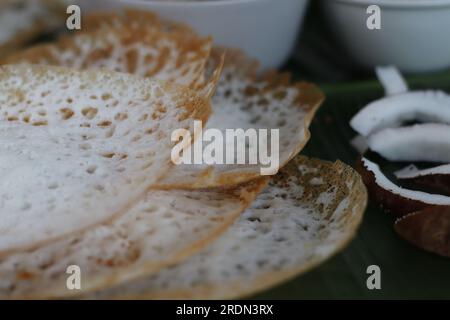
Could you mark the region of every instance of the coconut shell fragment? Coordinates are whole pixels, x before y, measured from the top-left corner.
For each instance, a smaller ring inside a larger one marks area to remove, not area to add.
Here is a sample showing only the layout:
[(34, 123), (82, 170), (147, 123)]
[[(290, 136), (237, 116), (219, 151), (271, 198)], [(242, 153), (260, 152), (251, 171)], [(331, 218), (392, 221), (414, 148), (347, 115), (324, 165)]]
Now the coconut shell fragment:
[(357, 162), (357, 169), (369, 191), (369, 193), (376, 203), (377, 203), (386, 211), (394, 214), (400, 217), (409, 213), (419, 211), (430, 207), (443, 208), (450, 206), (450, 197), (402, 188), (391, 182), (381, 171), (378, 165), (364, 158), (360, 158)]
[(397, 172), (395, 174), (397, 178), (410, 183), (420, 186), (426, 187), (431, 189), (436, 192), (442, 193), (450, 196), (450, 164), (445, 165), (423, 170), (419, 170), (416, 166), (412, 165)]
[(443, 207), (434, 207), (415, 212), (407, 215), (397, 220), (395, 224), (395, 230), (400, 236), (414, 245), (423, 249), (446, 257), (450, 257), (450, 207), (441, 208)]

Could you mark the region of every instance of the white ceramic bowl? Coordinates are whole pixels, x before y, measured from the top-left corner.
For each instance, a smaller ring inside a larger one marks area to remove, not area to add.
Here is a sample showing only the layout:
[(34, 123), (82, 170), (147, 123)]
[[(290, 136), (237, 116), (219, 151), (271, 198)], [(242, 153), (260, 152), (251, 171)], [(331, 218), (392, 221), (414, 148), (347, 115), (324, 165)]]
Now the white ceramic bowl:
[[(263, 68), (276, 68), (281, 66), (292, 53), (309, 0), (235, 0), (185, 1), (118, 0), (117, 0), (112, 0), (122, 6), (145, 8), (157, 12), (163, 17), (171, 20), (184, 22), (190, 25), (200, 34), (213, 36), (215, 43), (224, 46), (241, 48), (249, 55), (259, 60)], [(111, 0), (106, 2), (111, 6)]]
[[(322, 5), (328, 18), (330, 26), (356, 62), (364, 66), (372, 68), (377, 65), (395, 65), (405, 72), (420, 72), (435, 71), (450, 67), (450, 42), (447, 37), (450, 33), (450, 0), (322, 0)], [(367, 10), (368, 6), (374, 4), (379, 5), (381, 9), (381, 30), (370, 30), (365, 26), (368, 17)]]

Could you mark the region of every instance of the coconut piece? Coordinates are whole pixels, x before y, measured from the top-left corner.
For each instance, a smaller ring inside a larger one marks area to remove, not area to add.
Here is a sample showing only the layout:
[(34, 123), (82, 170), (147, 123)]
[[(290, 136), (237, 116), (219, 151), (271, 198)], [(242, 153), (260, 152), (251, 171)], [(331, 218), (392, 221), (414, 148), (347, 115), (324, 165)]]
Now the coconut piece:
[(0, 3), (0, 57), (20, 48), (35, 38), (50, 30), (58, 27), (63, 24), (65, 15), (65, 10), (57, 1), (47, 0), (2, 0)]
[(411, 178), (416, 177), (419, 175), (420, 175), (420, 170), (414, 165), (412, 164), (399, 170), (393, 173), (397, 179), (407, 179)]
[(399, 235), (414, 245), (425, 250), (447, 257), (450, 257), (450, 207), (443, 208), (430, 208), (409, 214), (397, 220), (395, 224), (395, 230)]
[(350, 142), (351, 146), (357, 151), (361, 154), (363, 154), (367, 151), (369, 147), (368, 146), (367, 138), (363, 136), (359, 135), (356, 135)]
[[(238, 50), (226, 49), (226, 59), (221, 78), (218, 83), (216, 93), (212, 100), (213, 112), (204, 130), (213, 129), (219, 129), (225, 138), (227, 129), (254, 129), (279, 130), (279, 143), (277, 147), (279, 151), (279, 166), (269, 174), (274, 174), (303, 149), (309, 139), (310, 134), (308, 129), (315, 113), (325, 97), (316, 86), (308, 83), (290, 83), (290, 75), (273, 72), (259, 77), (255, 76), (257, 63)], [(241, 183), (261, 176), (261, 168), (268, 168), (259, 158), (257, 164), (226, 164), (202, 165), (182, 164), (177, 166), (162, 179), (158, 187), (163, 188), (194, 188), (211, 187)], [(207, 70), (213, 70), (223, 50), (215, 47)], [(259, 149), (253, 144), (238, 140), (237, 145), (241, 142), (245, 145), (245, 155)], [(205, 141), (201, 147), (199, 141), (192, 148), (196, 150), (204, 150), (209, 145)], [(226, 154), (225, 150), (232, 150), (234, 141), (227, 140), (223, 154)], [(267, 140), (269, 152), (272, 146), (270, 136)]]
[(84, 297), (90, 299), (96, 298), (177, 299), (223, 299), (243, 297), (261, 291), (285, 281), (309, 270), (328, 259), (346, 246), (353, 237), (361, 221), (367, 200), (366, 190), (358, 174), (349, 167), (340, 162), (332, 163), (300, 157), (296, 157), (274, 179), (253, 204), (228, 231), (208, 248), (175, 267), (165, 269), (151, 277), (124, 284), (112, 289)]
[(378, 165), (365, 158), (360, 158), (357, 163), (358, 172), (362, 175), (363, 180), (369, 191), (369, 193), (373, 198), (385, 211), (390, 212), (398, 216), (402, 216), (406, 214), (424, 209), (430, 207), (444, 207), (450, 205), (450, 197), (436, 194), (431, 194), (419, 191), (406, 189), (396, 185), (389, 180), (381, 171)]
[(77, 33), (71, 36), (64, 36), (55, 42), (36, 46), (10, 56), (2, 62), (7, 63), (26, 63), (62, 66), (80, 69), (104, 68), (110, 70), (135, 74), (136, 75), (160, 80), (173, 82), (195, 88), (204, 85), (204, 72), (211, 48), (211, 38), (199, 38), (194, 34), (180, 30), (168, 32), (162, 30), (160, 25), (152, 20), (145, 20), (139, 19), (134, 22), (125, 23), (107, 28), (98, 28), (91, 32)]
[(410, 179), (424, 176), (435, 175), (449, 175), (450, 173), (450, 164), (445, 164), (447, 165), (443, 165), (432, 168), (430, 168), (422, 170), (418, 169), (415, 165), (410, 165), (402, 169), (395, 172), (395, 176), (399, 179)]
[(422, 122), (432, 122), (450, 124), (450, 96), (442, 91), (416, 91), (390, 96), (370, 103), (354, 116), (350, 123), (351, 127), (361, 135), (366, 136), (386, 128), (398, 127), (404, 123), (413, 121)]
[(394, 173), (398, 179), (405, 180), (414, 184), (432, 188), (434, 190), (445, 193), (450, 195), (450, 164), (447, 164), (432, 168), (420, 170), (415, 166), (411, 165)]
[(0, 68), (0, 190), (0, 254), (5, 254), (15, 250), (36, 247), (106, 221), (127, 211), (171, 166), (171, 151), (174, 144), (170, 139), (170, 133), (179, 128), (191, 130), (193, 119), (206, 121), (210, 112), (209, 101), (184, 87), (144, 79), (125, 74), (106, 71), (83, 72), (57, 67), (14, 65)]
[(368, 144), (370, 149), (378, 153), (385, 158), (391, 161), (412, 161), (435, 162), (445, 163), (450, 162), (450, 126), (441, 124), (421, 124), (417, 125), (399, 128), (385, 129), (372, 135), (368, 139)]
[(378, 66), (375, 70), (377, 76), (379, 80), (383, 86), (385, 90), (385, 95), (394, 95), (407, 92), (409, 91), (408, 85), (398, 69), (393, 66)]
[[(260, 179), (249, 183), (228, 189), (216, 189), (185, 191), (177, 190), (149, 192), (146, 197), (125, 214), (112, 221), (31, 251), (8, 256), (0, 262), (0, 298), (59, 298), (82, 293), (86, 293), (92, 290), (106, 287), (155, 272), (161, 268), (179, 262), (204, 247), (221, 234), (250, 204), (259, 192), (267, 184), (267, 179)], [(82, 273), (81, 291), (67, 289), (66, 284), (67, 276), (66, 269), (72, 265), (78, 265)]]

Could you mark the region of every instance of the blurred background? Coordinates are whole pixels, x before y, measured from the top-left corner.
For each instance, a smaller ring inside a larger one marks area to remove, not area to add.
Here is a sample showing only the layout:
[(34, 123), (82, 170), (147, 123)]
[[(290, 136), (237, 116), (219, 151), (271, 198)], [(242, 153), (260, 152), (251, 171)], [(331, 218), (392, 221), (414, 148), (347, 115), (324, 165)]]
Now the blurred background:
[[(394, 65), (407, 74), (434, 73), (450, 68), (450, 43), (444, 40), (446, 32), (450, 30), (450, 0), (374, 0), (210, 0), (206, 1), (192, 0), (6, 0), (0, 0), (0, 53), (34, 43), (52, 35), (57, 28), (64, 29), (66, 16), (65, 9), (70, 4), (81, 5), (83, 14), (100, 9), (107, 10), (131, 7), (153, 10), (167, 19), (188, 23), (202, 35), (212, 35), (216, 44), (240, 48), (259, 60), (263, 69), (284, 67), (297, 75), (311, 80), (328, 83), (369, 78), (375, 65)], [(369, 30), (367, 20), (377, 16), (381, 29)], [(378, 4), (379, 12), (371, 7), (372, 3)]]

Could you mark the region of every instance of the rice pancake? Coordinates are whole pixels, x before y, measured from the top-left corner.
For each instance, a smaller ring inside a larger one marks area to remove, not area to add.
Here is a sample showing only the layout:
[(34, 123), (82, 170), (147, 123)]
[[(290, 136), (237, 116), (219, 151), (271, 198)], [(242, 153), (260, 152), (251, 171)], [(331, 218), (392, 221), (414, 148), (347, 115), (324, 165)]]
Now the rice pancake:
[[(151, 20), (138, 19), (138, 20), (123, 21), (118, 25), (111, 26), (107, 28), (91, 27), (92, 32), (77, 32), (72, 35), (66, 35), (54, 42), (39, 45), (15, 53), (2, 60), (3, 64), (24, 63), (52, 65), (69, 67), (79, 69), (90, 69), (103, 68), (114, 71), (130, 73), (140, 76), (177, 83), (195, 88), (204, 85), (204, 70), (211, 50), (212, 42), (210, 38), (201, 38), (193, 34), (187, 34), (183, 30), (171, 31), (165, 31)], [(98, 20), (88, 16), (87, 21)], [(136, 27), (136, 21), (141, 21), (140, 26)]]
[[(10, 57), (9, 62), (23, 61), (56, 64), (78, 68), (94, 68), (101, 67), (118, 70), (152, 78), (168, 80), (187, 85), (195, 89), (202, 89), (205, 85), (205, 80), (214, 70), (218, 70), (204, 90), (210, 95), (217, 89), (212, 102), (213, 114), (203, 130), (216, 129), (225, 134), (226, 129), (263, 129), (269, 132), (273, 129), (279, 131), (279, 139), (272, 145), (271, 137), (259, 139), (257, 145), (253, 142), (247, 143), (240, 137), (235, 144), (245, 143), (245, 154), (250, 154), (250, 150), (266, 142), (269, 151), (279, 149), (279, 167), (283, 166), (303, 149), (310, 137), (308, 128), (324, 97), (318, 88), (312, 84), (291, 82), (289, 74), (281, 74), (274, 71), (257, 76), (258, 63), (238, 50), (214, 48), (210, 57), (210, 41), (199, 39), (188, 27), (159, 20), (152, 12), (139, 13), (131, 11), (122, 15), (105, 12), (88, 17), (87, 31), (83, 33)], [(259, 158), (256, 163), (232, 164), (194, 165), (190, 164), (176, 166), (159, 185), (161, 189), (184, 188), (203, 188), (238, 184), (260, 177), (265, 166)], [(143, 63), (146, 52), (155, 52), (159, 58), (150, 60), (160, 62), (159, 66)], [(225, 63), (218, 84), (214, 79), (219, 76), (223, 54), (225, 54)], [(224, 155), (234, 141), (227, 140), (224, 145)], [(166, 52), (167, 43), (174, 45)], [(98, 43), (107, 43), (101, 46), (102, 50), (98, 50)], [(134, 52), (130, 59), (129, 52)], [(123, 39), (134, 39), (129, 42)], [(81, 47), (84, 53), (79, 54)]]
[(207, 248), (179, 265), (165, 269), (152, 276), (131, 282), (84, 297), (88, 299), (109, 299), (113, 298), (128, 299), (229, 299), (247, 296), (281, 283), (307, 271), (328, 259), (345, 247), (355, 234), (361, 221), (367, 202), (367, 193), (359, 175), (348, 166), (340, 162), (332, 163), (299, 156), (290, 162), (273, 180), (252, 205), (234, 224), (224, 235)]
[(2, 177), (0, 185), (0, 256), (16, 250), (35, 247), (108, 220), (125, 212), (143, 196), (148, 188), (156, 183), (172, 165), (171, 152), (174, 145), (170, 138), (171, 132), (180, 128), (191, 130), (193, 119), (206, 121), (210, 113), (209, 100), (184, 87), (109, 71), (79, 71), (58, 67), (14, 65), (0, 67), (0, 173)]
[[(228, 129), (252, 129), (267, 131), (278, 130), (279, 138), (274, 149), (279, 151), (278, 161), (280, 169), (285, 165), (303, 149), (310, 137), (309, 127), (316, 112), (325, 97), (315, 85), (307, 83), (291, 83), (289, 74), (281, 74), (274, 71), (257, 77), (257, 62), (237, 50), (215, 48), (208, 64), (208, 70), (214, 70), (222, 53), (225, 52), (226, 56), (221, 78), (217, 84), (216, 92), (212, 100), (212, 114), (203, 131), (213, 129), (220, 130), (224, 138)], [(254, 164), (219, 164), (209, 165), (205, 164), (197, 165), (188, 164), (175, 166), (159, 184), (159, 188), (192, 188), (222, 186), (245, 182), (255, 178), (261, 176), (261, 168), (268, 168), (260, 159)], [(263, 135), (258, 138), (259, 145), (244, 137), (239, 137), (235, 140), (226, 140), (223, 151), (224, 155), (235, 146), (240, 144), (245, 145), (245, 155), (251, 154), (254, 150), (259, 151), (262, 143), (267, 143), (269, 154), (273, 146), (270, 133), (267, 138)], [(208, 149), (208, 143), (203, 141), (203, 150)], [(239, 157), (236, 149), (234, 158)]]
[[(141, 276), (145, 276), (156, 272), (162, 268), (179, 262), (206, 246), (226, 230), (251, 203), (262, 188), (266, 187), (267, 179), (259, 179), (252, 182), (231, 188), (186, 191), (180, 190), (161, 191), (151, 190), (144, 198), (125, 214), (112, 221), (65, 238), (64, 240), (31, 250), (8, 256), (0, 261), (0, 299), (30, 298), (48, 298), (65, 297), (111, 286)], [(67, 290), (66, 283), (68, 276), (65, 270), (72, 265), (78, 266), (81, 271), (81, 290)]]

